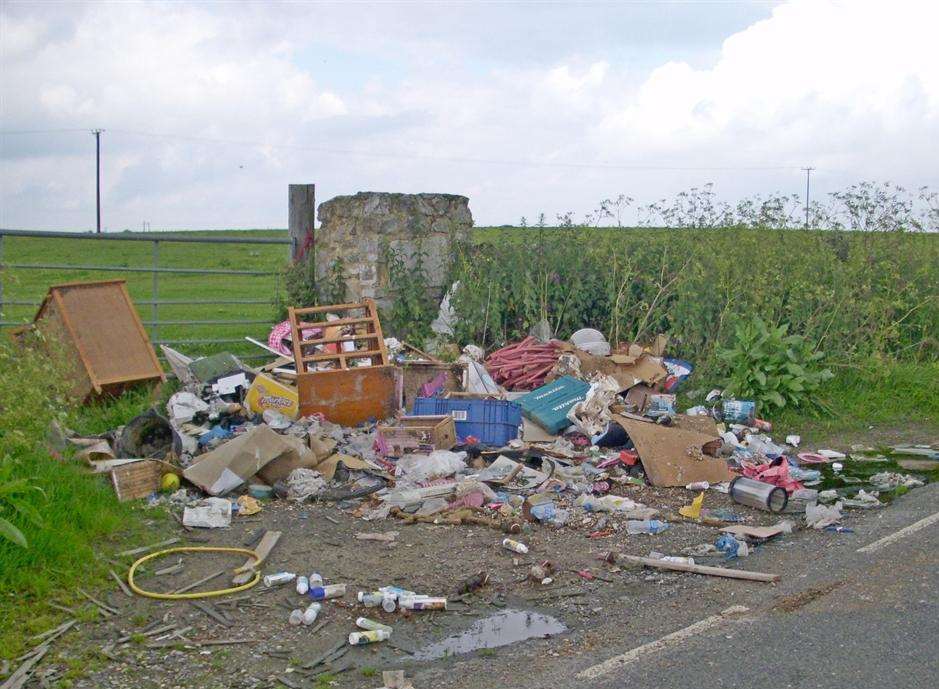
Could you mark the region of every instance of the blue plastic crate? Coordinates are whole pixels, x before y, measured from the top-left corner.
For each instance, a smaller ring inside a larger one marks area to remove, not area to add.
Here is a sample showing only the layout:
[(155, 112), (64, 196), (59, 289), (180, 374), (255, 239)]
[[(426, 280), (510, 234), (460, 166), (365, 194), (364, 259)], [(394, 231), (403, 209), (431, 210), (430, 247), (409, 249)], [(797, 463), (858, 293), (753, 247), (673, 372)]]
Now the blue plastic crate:
[(414, 403), (412, 415), (449, 415), (454, 419), (458, 438), (461, 442), (468, 436), (474, 436), (484, 445), (500, 447), (517, 438), (522, 419), (521, 408), (513, 402), (498, 400), (448, 399), (437, 398), (417, 397)]

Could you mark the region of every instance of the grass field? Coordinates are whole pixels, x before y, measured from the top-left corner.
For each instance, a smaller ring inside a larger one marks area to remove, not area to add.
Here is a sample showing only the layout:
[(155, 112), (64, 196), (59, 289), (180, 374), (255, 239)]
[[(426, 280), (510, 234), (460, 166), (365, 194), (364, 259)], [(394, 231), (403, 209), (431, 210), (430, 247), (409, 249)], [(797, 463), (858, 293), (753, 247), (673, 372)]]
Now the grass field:
[[(158, 298), (164, 300), (257, 299), (266, 303), (245, 305), (160, 305), (157, 321), (197, 320), (201, 321), (246, 320), (259, 321), (248, 325), (167, 325), (159, 327), (158, 338), (153, 338), (153, 326), (146, 326), (153, 339), (169, 340), (190, 339), (241, 339), (246, 335), (264, 340), (277, 315), (275, 303), (281, 291), (280, 274), (288, 259), (288, 245), (199, 244), (162, 242), (159, 247), (159, 267), (266, 271), (269, 276), (208, 275), (160, 273), (158, 277)], [(149, 242), (131, 242), (13, 237), (3, 237), (3, 262), (14, 264), (78, 264), (127, 268), (149, 268), (153, 266), (153, 245)], [(49, 285), (65, 282), (125, 278), (134, 301), (148, 301), (152, 299), (153, 277), (150, 273), (117, 271), (111, 272), (74, 269), (28, 269), (8, 268), (2, 274), (4, 301), (41, 301)], [(178, 344), (174, 346), (185, 352), (205, 353), (225, 348), (236, 353), (258, 355), (259, 349), (242, 341), (216, 346)], [(185, 233), (189, 236), (271, 238), (286, 238), (286, 231), (269, 230)], [(27, 321), (33, 317), (35, 306), (3, 304), (3, 321)], [(154, 320), (151, 306), (137, 305), (142, 319), (146, 323)]]

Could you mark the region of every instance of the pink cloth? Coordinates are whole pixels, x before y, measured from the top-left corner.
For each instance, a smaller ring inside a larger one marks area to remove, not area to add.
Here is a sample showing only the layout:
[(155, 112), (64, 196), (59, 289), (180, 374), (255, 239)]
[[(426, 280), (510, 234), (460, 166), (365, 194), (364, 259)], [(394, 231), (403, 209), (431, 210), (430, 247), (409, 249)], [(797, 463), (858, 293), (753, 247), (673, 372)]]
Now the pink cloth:
[(803, 489), (803, 485), (798, 481), (792, 478), (789, 473), (789, 464), (785, 461), (761, 465), (756, 465), (748, 462), (742, 463), (742, 472), (745, 477), (774, 485), (783, 488), (790, 494), (799, 489)]
[[(283, 355), (293, 357), (293, 350), (285, 343), (290, 343), (292, 339), (291, 325), (289, 320), (285, 320), (272, 328), (268, 338), (268, 346)], [(307, 329), (302, 332), (302, 337), (307, 338), (314, 337), (319, 331), (319, 329)]]

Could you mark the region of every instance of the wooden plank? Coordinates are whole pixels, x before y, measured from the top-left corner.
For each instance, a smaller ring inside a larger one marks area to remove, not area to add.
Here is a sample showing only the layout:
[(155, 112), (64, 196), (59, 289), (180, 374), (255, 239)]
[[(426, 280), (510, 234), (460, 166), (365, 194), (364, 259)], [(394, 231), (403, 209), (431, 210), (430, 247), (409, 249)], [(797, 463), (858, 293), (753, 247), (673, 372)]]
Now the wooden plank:
[(174, 594), (179, 594), (187, 592), (224, 574), (226, 570), (220, 570), (194, 582), (172, 592)]
[(364, 358), (374, 357), (383, 355), (380, 349), (374, 350), (364, 350), (349, 352), (345, 352), (325, 354), (320, 354), (308, 356), (302, 359), (304, 363), (333, 360), (339, 359), (340, 360)]
[(31, 675), (33, 667), (40, 662), (49, 650), (49, 644), (44, 644), (35, 650), (32, 656), (20, 665), (17, 669), (0, 687), (0, 689), (21, 689), (29, 679)]
[(80, 588), (77, 590), (81, 595), (96, 605), (105, 612), (111, 614), (115, 615), (119, 614), (119, 610), (108, 605), (99, 600)]
[(115, 581), (119, 586), (122, 592), (128, 597), (133, 597), (132, 593), (127, 585), (121, 577), (115, 573), (113, 569), (109, 569), (109, 574)]
[(124, 551), (117, 554), (118, 557), (134, 556), (158, 548), (176, 544), (180, 541), (180, 538), (175, 537), (156, 543)]
[(359, 335), (349, 335), (345, 336), (308, 339), (301, 342), (301, 345), (309, 345), (332, 344), (346, 342), (353, 342), (361, 340), (373, 340), (377, 339), (377, 335), (370, 333)]
[(342, 303), (344, 304), (323, 305), (308, 307), (304, 307), (295, 309), (296, 313), (300, 314), (321, 313), (327, 313), (333, 311), (337, 311), (350, 310), (363, 307), (362, 303)]
[(232, 583), (237, 586), (247, 583), (254, 575), (256, 569), (262, 565), (279, 540), (282, 534), (280, 531), (266, 531), (254, 551), (257, 556), (257, 560), (250, 558), (241, 566), (235, 570), (237, 575), (232, 579)]
[(667, 570), (689, 572), (698, 574), (745, 580), (764, 582), (768, 583), (775, 582), (780, 579), (779, 575), (766, 573), (709, 566), (695, 565), (679, 562), (665, 561), (658, 559), (626, 555), (622, 559), (626, 561), (654, 568)]

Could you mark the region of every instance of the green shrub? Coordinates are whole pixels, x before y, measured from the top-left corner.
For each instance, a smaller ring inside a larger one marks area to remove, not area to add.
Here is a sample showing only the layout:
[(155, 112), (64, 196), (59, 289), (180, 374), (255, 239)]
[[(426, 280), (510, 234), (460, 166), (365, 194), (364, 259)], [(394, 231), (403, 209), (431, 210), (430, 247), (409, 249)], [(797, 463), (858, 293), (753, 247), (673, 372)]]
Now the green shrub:
[(820, 369), (819, 363), (824, 357), (823, 353), (814, 351), (802, 335), (788, 333), (788, 324), (769, 326), (758, 316), (735, 327), (735, 339), (733, 348), (720, 351), (719, 356), (728, 369), (725, 391), (739, 398), (754, 400), (763, 413), (789, 406), (799, 407), (809, 403), (817, 403), (815, 395), (821, 383), (834, 377), (829, 369)]

